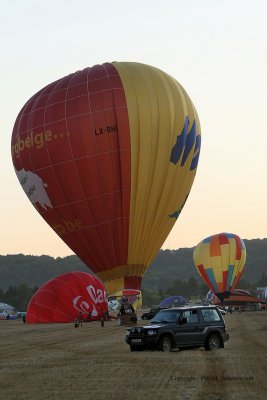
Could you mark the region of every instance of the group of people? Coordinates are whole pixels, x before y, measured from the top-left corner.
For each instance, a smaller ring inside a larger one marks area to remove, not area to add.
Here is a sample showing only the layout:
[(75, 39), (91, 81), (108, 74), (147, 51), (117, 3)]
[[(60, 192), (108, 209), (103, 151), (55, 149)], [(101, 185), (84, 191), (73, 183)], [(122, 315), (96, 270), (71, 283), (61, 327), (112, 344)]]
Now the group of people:
[(135, 314), (135, 311), (132, 305), (128, 302), (124, 302), (123, 304), (122, 302), (119, 312), (120, 315), (130, 315)]
[(120, 317), (124, 318), (123, 317), (123, 316), (128, 317), (131, 323), (136, 323), (137, 321), (136, 311), (135, 310), (133, 306), (127, 301), (126, 301), (122, 303), (120, 308), (118, 317), (121, 319)]
[[(131, 320), (136, 321), (137, 321), (136, 312), (133, 306), (128, 300), (128, 298), (124, 298), (122, 301), (119, 311), (118, 317), (125, 315), (126, 315), (130, 316)], [(92, 320), (92, 312), (88, 312), (87, 317), (81, 310), (74, 321), (75, 328), (81, 327), (83, 326), (83, 322), (91, 322)], [(105, 321), (109, 321), (110, 319), (109, 311), (106, 311), (104, 315), (100, 318), (101, 326), (104, 327)]]

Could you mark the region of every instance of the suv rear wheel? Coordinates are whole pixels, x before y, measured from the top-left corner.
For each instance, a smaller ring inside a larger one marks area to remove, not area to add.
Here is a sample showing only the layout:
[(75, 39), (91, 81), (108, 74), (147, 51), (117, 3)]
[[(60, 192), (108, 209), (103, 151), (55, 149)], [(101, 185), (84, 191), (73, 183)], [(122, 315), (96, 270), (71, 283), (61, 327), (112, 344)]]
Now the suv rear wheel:
[(160, 341), (159, 344), (159, 349), (164, 352), (170, 352), (172, 349), (172, 342), (169, 336), (163, 336)]
[(205, 348), (207, 351), (220, 349), (221, 347), (221, 342), (219, 336), (215, 334), (211, 334), (207, 339), (205, 344)]

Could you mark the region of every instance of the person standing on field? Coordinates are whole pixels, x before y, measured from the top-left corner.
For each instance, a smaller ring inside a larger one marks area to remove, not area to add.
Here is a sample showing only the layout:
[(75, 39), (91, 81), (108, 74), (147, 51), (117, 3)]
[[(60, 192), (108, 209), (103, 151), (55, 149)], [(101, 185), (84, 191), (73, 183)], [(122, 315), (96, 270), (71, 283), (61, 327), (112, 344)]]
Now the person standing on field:
[(77, 318), (79, 326), (83, 327), (82, 326), (83, 322), (83, 317), (82, 312), (80, 312)]

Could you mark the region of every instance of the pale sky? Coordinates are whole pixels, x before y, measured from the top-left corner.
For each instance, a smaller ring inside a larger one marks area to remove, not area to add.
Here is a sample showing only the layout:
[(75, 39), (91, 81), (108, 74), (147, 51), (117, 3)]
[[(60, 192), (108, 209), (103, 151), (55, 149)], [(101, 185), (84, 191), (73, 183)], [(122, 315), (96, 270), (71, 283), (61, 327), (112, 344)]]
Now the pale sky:
[(133, 1), (105, 0), (99, 2), (87, 0), (13, 0), (1, 2), (0, 22), (1, 120), (0, 155), (1, 177), (1, 226), (0, 255), (21, 253), (36, 255), (46, 254), (55, 257), (62, 257), (73, 253), (52, 230), (40, 216), (26, 197), (14, 172), (10, 151), (12, 129), (18, 113), (28, 99), (47, 84), (77, 70), (100, 63), (116, 61), (134, 61), (152, 65), (170, 74), (181, 83), (192, 99), (198, 112), (202, 130), (202, 145), (197, 174), (190, 195), (181, 215), (162, 248), (194, 247), (202, 239), (212, 234), (224, 231), (238, 234), (242, 239), (267, 238), (267, 117), (267, 21), (267, 0), (137, 0)]

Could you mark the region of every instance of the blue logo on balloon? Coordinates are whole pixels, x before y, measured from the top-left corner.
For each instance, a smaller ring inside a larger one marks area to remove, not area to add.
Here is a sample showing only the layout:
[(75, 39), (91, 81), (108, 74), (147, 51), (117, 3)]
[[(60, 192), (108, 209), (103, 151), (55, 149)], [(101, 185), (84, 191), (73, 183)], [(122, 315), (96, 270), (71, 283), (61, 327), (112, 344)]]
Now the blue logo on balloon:
[(189, 118), (186, 116), (183, 128), (180, 135), (177, 136), (177, 139), (171, 153), (170, 162), (176, 165), (182, 157), (181, 166), (185, 164), (192, 149), (194, 146), (194, 155), (190, 166), (190, 170), (195, 170), (197, 167), (199, 158), (201, 143), (201, 136), (197, 134), (196, 123), (195, 119), (194, 121), (189, 132), (188, 133)]

